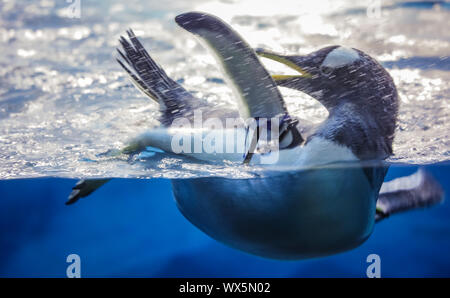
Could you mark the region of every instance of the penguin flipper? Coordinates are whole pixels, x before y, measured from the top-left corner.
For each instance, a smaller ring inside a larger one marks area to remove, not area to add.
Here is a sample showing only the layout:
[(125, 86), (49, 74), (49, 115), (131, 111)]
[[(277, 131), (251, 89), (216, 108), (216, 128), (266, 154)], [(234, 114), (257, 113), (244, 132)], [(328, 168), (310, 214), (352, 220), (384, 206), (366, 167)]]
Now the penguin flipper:
[(170, 78), (166, 73), (152, 58), (145, 49), (131, 29), (127, 31), (129, 41), (121, 35), (119, 41), (123, 50), (117, 49), (119, 55), (116, 59), (121, 66), (127, 73), (134, 84), (145, 95), (159, 103), (161, 109), (171, 114), (181, 113), (185, 110), (192, 109), (191, 104), (199, 101), (196, 98), (179, 84)]
[(74, 187), (65, 204), (68, 205), (72, 204), (79, 200), (81, 198), (86, 197), (110, 180), (110, 179), (105, 178), (103, 179), (83, 179), (78, 181)]
[(425, 170), (420, 168), (417, 172), (409, 176), (398, 178), (388, 182), (383, 183), (381, 188), (376, 207), (376, 214), (375, 219), (377, 222), (393, 214), (409, 210), (433, 205), (442, 201), (444, 197), (444, 193), (440, 184), (427, 172)]

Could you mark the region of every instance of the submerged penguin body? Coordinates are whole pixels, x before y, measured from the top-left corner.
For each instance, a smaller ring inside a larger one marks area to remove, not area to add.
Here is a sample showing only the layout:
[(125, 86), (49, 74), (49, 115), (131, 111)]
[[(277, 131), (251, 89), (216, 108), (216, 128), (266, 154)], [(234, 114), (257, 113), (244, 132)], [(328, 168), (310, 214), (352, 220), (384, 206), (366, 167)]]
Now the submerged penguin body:
[(366, 240), (373, 231), (376, 202), (379, 188), (385, 175), (379, 177), (378, 187), (370, 185), (361, 167), (349, 167), (321, 168), (279, 173), (269, 177), (246, 179), (231, 179), (216, 177), (209, 178), (181, 179), (172, 180), (173, 189), (178, 208), (187, 219), (201, 230), (213, 238), (230, 246), (256, 255), (279, 259), (301, 259), (328, 255), (354, 248)]

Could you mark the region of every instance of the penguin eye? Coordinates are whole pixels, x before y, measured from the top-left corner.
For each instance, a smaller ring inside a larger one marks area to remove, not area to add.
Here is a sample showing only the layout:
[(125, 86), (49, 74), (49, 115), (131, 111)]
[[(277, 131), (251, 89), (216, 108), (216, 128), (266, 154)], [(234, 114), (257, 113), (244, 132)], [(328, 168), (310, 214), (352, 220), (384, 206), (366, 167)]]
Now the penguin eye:
[(321, 66), (320, 69), (321, 74), (327, 77), (329, 77), (330, 76), (334, 69), (335, 68), (325, 66)]

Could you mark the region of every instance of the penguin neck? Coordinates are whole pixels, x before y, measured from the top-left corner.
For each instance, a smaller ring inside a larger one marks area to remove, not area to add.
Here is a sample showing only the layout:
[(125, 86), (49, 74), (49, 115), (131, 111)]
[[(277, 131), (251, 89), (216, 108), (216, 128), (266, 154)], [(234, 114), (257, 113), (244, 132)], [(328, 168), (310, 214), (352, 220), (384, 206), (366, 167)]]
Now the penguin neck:
[(371, 113), (365, 108), (347, 101), (343, 101), (338, 105), (328, 109), (329, 113), (328, 117), (317, 129), (313, 136), (319, 136), (330, 141), (349, 148), (360, 160), (377, 160), (384, 159), (390, 155), (392, 151), (391, 146), (387, 137), (382, 135), (382, 131)]

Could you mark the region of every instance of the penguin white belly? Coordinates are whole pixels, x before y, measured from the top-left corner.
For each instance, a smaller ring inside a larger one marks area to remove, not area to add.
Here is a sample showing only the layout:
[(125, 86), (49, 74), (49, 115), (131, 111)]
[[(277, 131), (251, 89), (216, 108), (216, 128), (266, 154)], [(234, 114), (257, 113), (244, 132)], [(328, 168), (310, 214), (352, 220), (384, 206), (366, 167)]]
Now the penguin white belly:
[[(271, 153), (268, 155), (277, 155), (271, 159), (276, 161), (276, 165), (283, 166), (288, 166), (292, 168), (304, 169), (333, 163), (346, 162), (358, 162), (359, 160), (350, 149), (346, 147), (320, 137), (313, 137), (306, 145), (295, 147), (291, 149), (286, 149)], [(271, 160), (270, 156), (264, 156), (265, 160)], [(258, 158), (256, 155), (255, 163), (258, 163)]]

